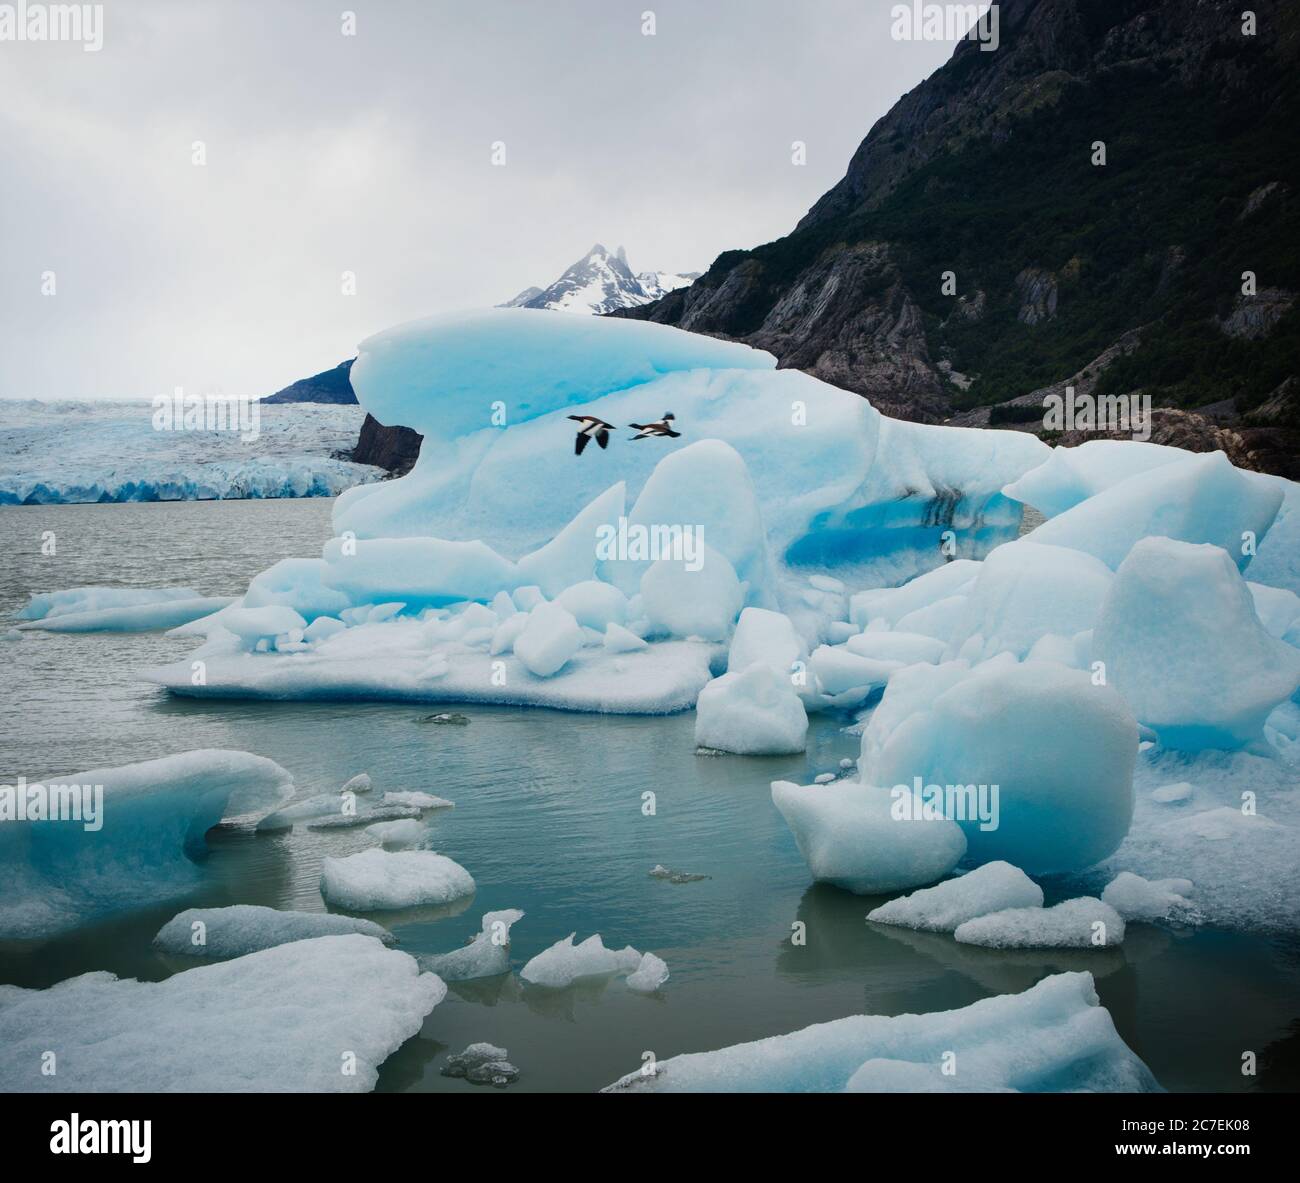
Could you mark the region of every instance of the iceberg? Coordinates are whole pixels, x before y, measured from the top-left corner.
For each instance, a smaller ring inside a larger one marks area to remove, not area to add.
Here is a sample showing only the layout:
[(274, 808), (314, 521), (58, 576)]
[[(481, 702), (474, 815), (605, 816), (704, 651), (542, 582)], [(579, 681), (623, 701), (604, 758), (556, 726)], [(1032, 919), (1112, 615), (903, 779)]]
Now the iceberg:
[(219, 822), (276, 807), (293, 794), (291, 774), (271, 760), (241, 751), (198, 750), (134, 764), (47, 778), (44, 787), (73, 801), (95, 789), (99, 809), (76, 820), (6, 820), (0, 824), (0, 864), (8, 868), (5, 890), (0, 896), (0, 939), (44, 938), (115, 913), (151, 906), (194, 890), (202, 883), (206, 832)]
[(1231, 557), (1216, 545), (1197, 545), (1153, 537), (1138, 542), (1120, 566), (1093, 635), (1093, 653), (1104, 662), (1108, 679), (1126, 700), (1139, 721), (1155, 731), (1162, 745), (1176, 749), (1233, 748), (1263, 742), (1264, 722), (1271, 712), (1300, 688), (1300, 652), (1269, 634), (1256, 613), (1254, 599)]
[[(1138, 744), (1137, 725), (1120, 695), (1109, 685), (1095, 685), (1089, 674), (1050, 663), (1019, 664), (1005, 654), (970, 670), (959, 662), (935, 667), (912, 667), (922, 675), (891, 684), (863, 736), (860, 766), (864, 778), (874, 784), (952, 790), (971, 864), (1003, 859), (1033, 875), (1080, 870), (1110, 856), (1127, 834), (1134, 809), (1133, 774)], [(972, 808), (972, 792), (985, 786), (997, 816), (985, 816)], [(890, 702), (898, 687), (899, 703)]]
[(695, 1092), (836, 1092), (894, 1088), (903, 1080), (924, 1091), (1111, 1092), (1161, 1092), (1151, 1072), (1120, 1038), (1108, 1013), (1100, 1004), (1090, 972), (1051, 975), (1020, 995), (993, 996), (954, 1011), (893, 1016), (855, 1015), (785, 1034), (707, 1052), (675, 1056), (655, 1064), (653, 1071), (631, 1072), (604, 1091)]
[(276, 946), (323, 936), (353, 933), (375, 938), (388, 945), (395, 943), (395, 937), (373, 921), (333, 914), (280, 910), (256, 905), (234, 905), (229, 907), (189, 909), (181, 912), (159, 930), (153, 941), (154, 947), (165, 953), (217, 959), (235, 958)]
[(494, 976), (508, 972), (510, 967), (510, 929), (525, 915), (520, 909), (507, 909), (484, 913), (480, 930), (467, 945), (443, 954), (425, 955), (418, 958), (421, 968), (437, 974), (444, 981), (474, 980)]
[(874, 922), (902, 926), (922, 931), (953, 933), (963, 922), (991, 913), (1011, 909), (1042, 908), (1043, 890), (1018, 868), (1001, 861), (993, 861), (955, 878), (892, 900), (868, 913), (867, 919)]
[[(101, 1093), (134, 1092), (364, 1092), (374, 1089), (381, 1063), (421, 1029), (424, 1018), (445, 997), (446, 987), (434, 974), (421, 974), (413, 958), (365, 935), (345, 934), (298, 941), (178, 973), (161, 982), (137, 981), (102, 972), (85, 974), (40, 991), (9, 987), (0, 994), (0, 1091)], [(42, 1070), (51, 1051), (57, 1060), (54, 1074)]]
[(344, 857), (323, 859), (320, 891), (328, 904), (352, 911), (380, 911), (446, 904), (474, 893), (477, 887), (468, 871), (450, 858), (425, 850), (388, 851), (374, 848)]
[(409, 818), (390, 821), (375, 822), (366, 826), (365, 833), (376, 839), (386, 848), (395, 850), (422, 847), (431, 839), (431, 832), (424, 822), (415, 818)]
[(34, 594), (17, 614), (17, 618), (28, 623), (22, 627), (62, 632), (119, 631), (142, 631), (174, 628), (215, 612), (231, 603), (233, 597), (205, 597), (189, 588), (168, 588), (148, 589), (84, 586), (50, 593)]

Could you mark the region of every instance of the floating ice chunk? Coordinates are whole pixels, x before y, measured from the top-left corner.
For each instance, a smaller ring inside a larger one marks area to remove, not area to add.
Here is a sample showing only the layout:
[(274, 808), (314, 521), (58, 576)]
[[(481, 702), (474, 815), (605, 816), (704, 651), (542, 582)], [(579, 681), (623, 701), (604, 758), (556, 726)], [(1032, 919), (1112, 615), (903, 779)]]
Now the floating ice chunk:
[(772, 610), (756, 607), (747, 607), (740, 614), (731, 642), (728, 659), (728, 670), (732, 672), (744, 671), (760, 661), (788, 679), (797, 662), (806, 659), (807, 648), (787, 615)]
[(629, 946), (621, 950), (606, 949), (598, 933), (574, 946), (575, 932), (528, 960), (521, 973), (523, 980), (533, 985), (556, 989), (564, 988), (581, 979), (622, 973), (631, 974), (640, 968), (643, 958), (641, 953)]
[(1192, 796), (1194, 791), (1193, 786), (1188, 782), (1177, 782), (1155, 788), (1151, 794), (1152, 800), (1162, 804), (1172, 804), (1184, 802)]
[(475, 980), (508, 972), (510, 967), (510, 930), (525, 914), (517, 908), (487, 912), (482, 918), (480, 932), (476, 934), (470, 943), (447, 953), (421, 956), (418, 960), (422, 968), (435, 973), (445, 981)]
[[(44, 990), (21, 991), (0, 1005), (0, 1090), (100, 1092), (369, 1091), (375, 1086), (379, 1064), (420, 1030), (424, 1018), (445, 996), (446, 986), (433, 974), (420, 974), (414, 959), (365, 935), (345, 934), (294, 942), (176, 974), (162, 982), (143, 982), (103, 973), (88, 973)], [(59, 1057), (56, 1075), (42, 1072), (43, 1054), (53, 1048)], [(340, 1072), (340, 1048), (355, 1056), (355, 1073)], [(306, 1021), (286, 1021), (287, 1008)]]
[(421, 811), (414, 807), (391, 804), (381, 804), (357, 812), (347, 809), (341, 809), (333, 816), (324, 816), (307, 822), (307, 830), (322, 831), (358, 828), (385, 821), (409, 820), (418, 818)]
[[(1137, 749), (1137, 725), (1114, 687), (1094, 685), (1087, 673), (1039, 663), (1019, 665), (1007, 655), (966, 672), (952, 666), (912, 667), (925, 675), (892, 682), (863, 737), (863, 778), (878, 784), (939, 791), (947, 809), (951, 802), (969, 844), (968, 859), (975, 864), (1001, 859), (1034, 874), (1079, 870), (1104, 858), (1116, 849), (1130, 828), (1134, 799), (1132, 779)], [(899, 709), (889, 702), (901, 681)], [(922, 695), (939, 691), (927, 704)]]
[(351, 933), (377, 938), (385, 944), (394, 944), (397, 938), (373, 921), (326, 913), (287, 911), (252, 905), (235, 905), (221, 908), (190, 909), (180, 913), (160, 929), (153, 941), (155, 947), (166, 953), (218, 959), (237, 957), (287, 943), (324, 936)]
[[(13, 820), (13, 812), (0, 825), (0, 866), (5, 867), (5, 885), (0, 897), (0, 938), (22, 939), (54, 934), (109, 915), (157, 904), (193, 890), (202, 882), (203, 872), (195, 860), (206, 852), (205, 833), (221, 821), (276, 807), (293, 794), (291, 774), (271, 760), (241, 751), (197, 750), (145, 762), (78, 773), (41, 783), (51, 796), (76, 801), (81, 820)], [(60, 788), (82, 786), (82, 793), (62, 794)], [(37, 782), (27, 784), (29, 797)]]
[(180, 587), (148, 589), (84, 586), (60, 591), (33, 595), (17, 615), (18, 620), (33, 622), (26, 627), (61, 632), (117, 631), (142, 631), (177, 627), (216, 612), (233, 602), (232, 597), (204, 597), (192, 589)]
[(1242, 839), (1252, 839), (1259, 836), (1258, 831), (1283, 831), (1289, 829), (1268, 818), (1253, 814), (1245, 814), (1241, 809), (1226, 806), (1207, 810), (1179, 818), (1167, 823), (1166, 830), (1193, 836), (1203, 841), (1235, 843)]
[(895, 662), (905, 665), (920, 663), (936, 664), (941, 660), (945, 647), (944, 642), (923, 634), (898, 631), (875, 630), (856, 634), (848, 638), (844, 646), (850, 653), (878, 662)]
[(906, 616), (942, 600), (964, 593), (980, 571), (980, 564), (972, 560), (959, 559), (947, 563), (919, 576), (900, 587), (879, 589), (856, 593), (850, 598), (850, 621), (862, 629), (874, 620), (883, 619), (893, 628)]
[(1194, 905), (1185, 897), (1194, 889), (1191, 880), (1177, 878), (1149, 880), (1130, 872), (1124, 871), (1119, 873), (1102, 892), (1102, 900), (1113, 908), (1127, 921), (1153, 921), (1187, 916), (1194, 911)]
[(625, 984), (630, 989), (639, 993), (654, 993), (669, 979), (669, 971), (666, 963), (655, 954), (646, 952), (643, 956), (637, 969), (627, 977)]
[(369, 793), (373, 788), (370, 776), (364, 772), (354, 776), (344, 783), (340, 790), (341, 795), (350, 793), (359, 794)]
[[(621, 481), (598, 495), (588, 504), (546, 544), (520, 559), (518, 565), (518, 580), (534, 585), (548, 597), (555, 597), (572, 585), (594, 579), (601, 565), (597, 551), (597, 543), (602, 531), (617, 530), (618, 523), (625, 513), (626, 485)], [(524, 611), (530, 611), (536, 602), (523, 604), (516, 593), (517, 606)]]
[(966, 840), (959, 825), (945, 818), (896, 818), (891, 814), (892, 799), (888, 790), (841, 779), (829, 785), (802, 786), (782, 781), (772, 782), (772, 799), (794, 836), (797, 845), (815, 880), (832, 884), (858, 894), (875, 894), (908, 889), (938, 880), (954, 868), (966, 852)]
[(951, 657), (961, 656), (977, 662), (1007, 651), (1022, 660), (1040, 638), (1052, 632), (1068, 636), (1092, 628), (1114, 575), (1103, 563), (1089, 554), (1023, 539), (995, 548), (983, 562), (954, 624), (947, 653)]
[(1035, 543), (1066, 547), (1092, 554), (1115, 571), (1139, 539), (1150, 536), (1161, 536), (1188, 543), (1211, 543), (1231, 554), (1240, 569), (1244, 569), (1251, 557), (1241, 553), (1243, 536), (1250, 531), (1257, 540), (1263, 539), (1283, 503), (1283, 489), (1233, 467), (1221, 451), (1187, 458), (1126, 479), (1036, 528), (1033, 535)]
[(640, 591), (644, 611), (654, 630), (676, 637), (697, 637), (714, 641), (723, 640), (730, 631), (744, 600), (744, 590), (728, 560), (706, 544), (702, 544), (698, 569), (692, 571), (685, 562), (672, 559), (660, 559), (651, 565), (641, 580)]
[(421, 791), (388, 791), (383, 795), (382, 802), (386, 805), (394, 805), (411, 807), (421, 810), (437, 810), (454, 808), (454, 803), (446, 798)]
[(904, 1077), (915, 1088), (920, 1072), (938, 1068), (953, 1051), (961, 1068), (957, 1077), (940, 1077), (932, 1087), (1025, 1092), (1078, 1091), (1152, 1092), (1161, 1090), (1151, 1072), (1120, 1038), (1107, 1011), (1099, 1005), (1091, 973), (1073, 973), (1050, 976), (1023, 993), (987, 998), (957, 1010), (918, 1015), (854, 1015), (782, 1035), (702, 1053), (680, 1055), (660, 1062), (654, 1075), (633, 1071), (606, 1090), (702, 1092), (841, 1092), (868, 1063), (906, 1060), (917, 1069), (893, 1071), (886, 1078), (867, 1071), (854, 1082), (859, 1090)]
[(647, 642), (635, 633), (619, 624), (612, 622), (606, 626), (603, 641), (603, 645), (607, 652), (614, 654), (633, 652), (647, 649)]
[(592, 580), (588, 580), (569, 587), (556, 596), (555, 602), (570, 612), (580, 625), (603, 632), (610, 623), (621, 625), (626, 619), (627, 598), (620, 590), (610, 584)]
[(757, 663), (742, 671), (730, 672), (708, 683), (699, 694), (696, 710), (695, 741), (698, 746), (716, 750), (749, 755), (772, 755), (796, 753), (804, 750), (808, 723), (806, 711), (788, 676), (778, 673), (767, 665)]
[(1163, 746), (1186, 750), (1239, 747), (1262, 738), (1264, 721), (1272, 710), (1300, 688), (1300, 652), (1269, 635), (1257, 617), (1250, 593), (1229, 556), (1222, 549), (1152, 537), (1138, 542), (1120, 567), (1093, 635), (1094, 654), (1105, 663), (1108, 680), (1120, 691), (1139, 720), (1156, 731)]
[(449, 1056), (447, 1063), (441, 1070), (441, 1074), (449, 1077), (464, 1078), (473, 1084), (489, 1084), (503, 1089), (516, 1079), (520, 1073), (508, 1060), (507, 1050), (485, 1042), (470, 1044), (462, 1053)]
[(1015, 908), (980, 916), (963, 923), (956, 928), (953, 936), (960, 943), (996, 948), (1104, 948), (1122, 944), (1125, 933), (1124, 920), (1113, 907), (1094, 897), (1080, 897), (1046, 908), (1041, 907)]
[(473, 893), (477, 889), (469, 871), (448, 857), (424, 850), (390, 852), (373, 848), (342, 858), (325, 858), (322, 865), (321, 893), (329, 904), (354, 911), (387, 910), (447, 903)]
[(541, 603), (529, 613), (525, 627), (515, 640), (514, 654), (532, 674), (541, 677), (548, 677), (556, 673), (583, 648), (584, 636), (573, 614), (556, 601)]
[(422, 538), (352, 539), (345, 550), (345, 539), (335, 538), (326, 543), (322, 551), (327, 569), (323, 581), (358, 603), (392, 600), (418, 606), (439, 605), (465, 600), (487, 600), (516, 582), (515, 565), (479, 541), (459, 542), (426, 537)]
[(976, 917), (1009, 909), (1042, 908), (1043, 890), (1019, 869), (1005, 862), (995, 861), (981, 866), (964, 875), (890, 901), (868, 913), (868, 919), (876, 922), (903, 926), (923, 931), (954, 932), (959, 925)]
[(419, 818), (408, 818), (390, 821), (376, 822), (366, 826), (365, 832), (375, 838), (387, 849), (411, 849), (423, 846), (431, 837), (428, 827)]
[(834, 782), (837, 778), (835, 773), (829, 773), (818, 774), (814, 779), (814, 783), (818, 785), (822, 785)]
[(1030, 470), (1002, 490), (1006, 496), (1034, 507), (1046, 518), (1051, 518), (1133, 476), (1187, 459), (1189, 453), (1178, 448), (1135, 441), (1092, 440), (1073, 447), (1055, 447), (1044, 463)]
[(659, 863), (649, 873), (650, 877), (662, 879), (674, 884), (680, 884), (700, 881), (710, 878), (706, 874), (692, 873), (671, 870)]
[(295, 822), (324, 817), (341, 813), (346, 806), (342, 793), (330, 793), (314, 795), (292, 803), (261, 818), (254, 829), (260, 833), (280, 832), (291, 828)]

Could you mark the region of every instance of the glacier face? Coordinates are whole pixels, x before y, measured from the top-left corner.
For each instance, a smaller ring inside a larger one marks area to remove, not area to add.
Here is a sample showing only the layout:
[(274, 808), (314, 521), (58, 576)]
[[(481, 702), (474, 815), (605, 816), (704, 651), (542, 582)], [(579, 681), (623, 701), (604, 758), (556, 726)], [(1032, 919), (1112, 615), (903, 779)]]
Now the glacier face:
[(0, 401), (0, 505), (335, 496), (349, 487), (383, 479), (384, 470), (335, 458), (333, 452), (352, 450), (365, 412), (358, 407), (305, 404), (260, 405), (258, 438), (243, 440), (238, 432), (216, 430), (154, 431), (152, 403), (141, 401)]

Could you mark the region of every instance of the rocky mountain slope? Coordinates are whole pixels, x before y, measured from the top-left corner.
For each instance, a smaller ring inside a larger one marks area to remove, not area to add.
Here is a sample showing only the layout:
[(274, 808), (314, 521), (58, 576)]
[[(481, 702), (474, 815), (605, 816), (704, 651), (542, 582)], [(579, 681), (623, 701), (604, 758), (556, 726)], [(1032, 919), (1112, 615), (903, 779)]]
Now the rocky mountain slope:
[(297, 381), (261, 401), (272, 404), (302, 402), (355, 405), (358, 401), (350, 384), (350, 371), (354, 359), (350, 359), (331, 369)]
[[(1300, 8), (1277, 0), (1255, 2), (1253, 32), (1243, 28), (1242, 6), (1220, 0), (1005, 0), (999, 6), (1001, 46), (994, 53), (961, 41), (947, 64), (904, 97), (869, 131), (840, 182), (817, 202), (789, 236), (751, 250), (726, 252), (696, 282), (653, 303), (614, 312), (750, 343), (829, 382), (860, 392), (888, 414), (910, 419), (1034, 426), (1024, 403), (1074, 376), (1100, 396), (1141, 392), (1179, 412), (1177, 434), (1185, 446), (1220, 447), (1225, 429), (1236, 434), (1243, 463), (1296, 475), (1300, 353), (1300, 88), (1296, 69)], [(1243, 293), (1244, 272), (1254, 273), (1254, 294)], [(1022, 411), (996, 409), (1014, 399)]]

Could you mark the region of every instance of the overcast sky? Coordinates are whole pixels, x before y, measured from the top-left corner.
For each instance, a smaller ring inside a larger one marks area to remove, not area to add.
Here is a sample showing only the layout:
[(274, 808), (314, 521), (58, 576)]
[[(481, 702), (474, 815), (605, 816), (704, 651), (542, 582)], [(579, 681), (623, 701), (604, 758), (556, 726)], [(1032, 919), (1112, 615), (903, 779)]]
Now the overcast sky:
[[(720, 252), (780, 237), (842, 175), (852, 152), (878, 116), (951, 55), (950, 43), (893, 41), (886, 0), (106, 0), (102, 51), (71, 44), (0, 43), (0, 397), (150, 397), (179, 385), (188, 391), (260, 396), (353, 355), (358, 340), (391, 324), (442, 310), (499, 303), (528, 285), (547, 285), (594, 242), (625, 246), (634, 269), (703, 270)], [(794, 140), (807, 142), (807, 166), (790, 163)], [(356, 13), (356, 36), (341, 35), (343, 10)], [(357, 295), (340, 294), (344, 271), (356, 273)], [(492, 165), (493, 142), (505, 142), (506, 166)], [(656, 35), (642, 35), (642, 13), (655, 12)], [(42, 296), (42, 274), (53, 271), (57, 295)], [(195, 140), (206, 146), (206, 165), (191, 163)]]

